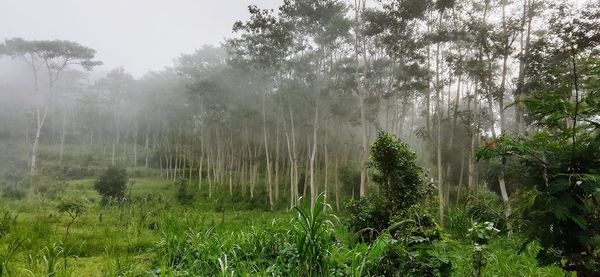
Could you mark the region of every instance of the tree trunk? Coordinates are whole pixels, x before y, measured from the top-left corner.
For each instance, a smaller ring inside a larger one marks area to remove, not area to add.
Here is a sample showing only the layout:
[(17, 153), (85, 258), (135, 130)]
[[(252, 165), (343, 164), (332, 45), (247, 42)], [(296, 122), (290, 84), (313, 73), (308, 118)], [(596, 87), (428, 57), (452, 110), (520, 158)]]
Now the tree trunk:
[(263, 125), (264, 143), (265, 147), (266, 165), (267, 177), (266, 175), (265, 185), (267, 186), (267, 190), (269, 199), (270, 208), (273, 209), (274, 207), (273, 197), (271, 173), (271, 166), (270, 161), (268, 144), (266, 116), (266, 92), (263, 96), (262, 110), (263, 112)]
[[(442, 83), (440, 79), (440, 55), (441, 47), (440, 43), (437, 43), (436, 48), (436, 82), (435, 86), (436, 94), (436, 106), (437, 128), (437, 141), (436, 145), (437, 149), (437, 163), (438, 191), (439, 211), (440, 225), (443, 226), (444, 224), (445, 204), (444, 201), (444, 181), (443, 177), (442, 154), (442, 118), (441, 99)], [(439, 23), (441, 28), (442, 19), (443, 17), (440, 11), (439, 18)]]
[(148, 168), (149, 162), (149, 146), (150, 130), (151, 130), (149, 126), (148, 125), (146, 132), (144, 147), (145, 163), (145, 168)]
[(66, 108), (64, 108), (63, 113), (62, 119), (61, 134), (60, 144), (59, 155), (59, 161), (62, 162), (63, 158), (63, 154), (64, 146), (66, 131)]
[(315, 159), (317, 148), (317, 139), (318, 119), (319, 113), (318, 102), (315, 106), (315, 110), (313, 126), (313, 143), (311, 151), (310, 162), (310, 182), (311, 204), (311, 208), (313, 208), (316, 201), (317, 195), (317, 190), (315, 176)]
[(523, 16), (520, 29), (525, 31), (525, 25), (527, 25), (525, 35), (522, 30), (521, 32), (520, 45), (520, 54), (519, 71), (517, 81), (517, 88), (515, 91), (515, 116), (516, 130), (518, 135), (525, 135), (524, 112), (524, 106), (522, 102), (522, 98), (524, 93), (525, 74), (529, 50), (531, 29), (531, 25), (534, 14), (532, 9), (534, 0), (523, 0)]

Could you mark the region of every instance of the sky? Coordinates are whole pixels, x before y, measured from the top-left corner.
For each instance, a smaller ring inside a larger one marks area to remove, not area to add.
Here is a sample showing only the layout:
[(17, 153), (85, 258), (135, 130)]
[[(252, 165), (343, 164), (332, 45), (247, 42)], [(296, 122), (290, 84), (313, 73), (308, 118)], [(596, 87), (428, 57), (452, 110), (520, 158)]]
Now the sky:
[(184, 53), (190, 53), (206, 44), (218, 45), (224, 38), (233, 36), (231, 28), (235, 21), (248, 18), (247, 5), (254, 4), (262, 8), (277, 8), (284, 0), (0, 0), (0, 42), (7, 38), (20, 37), (30, 40), (58, 39), (75, 41), (97, 50), (97, 59), (104, 63), (99, 71), (107, 71), (121, 65), (134, 76), (139, 77), (150, 70), (158, 70), (171, 65), (174, 59)]
[[(97, 58), (105, 64), (95, 71), (105, 72), (118, 66), (122, 66), (136, 77), (140, 77), (150, 70), (161, 70), (166, 66), (170, 66), (175, 58), (184, 53), (190, 53), (206, 44), (218, 45), (224, 38), (233, 36), (231, 28), (235, 21), (248, 18), (247, 5), (254, 4), (262, 8), (277, 8), (284, 0), (0, 0), (0, 42), (7, 38), (20, 37), (30, 40), (58, 39), (75, 41), (97, 50)], [(579, 4), (586, 0), (568, 0)]]

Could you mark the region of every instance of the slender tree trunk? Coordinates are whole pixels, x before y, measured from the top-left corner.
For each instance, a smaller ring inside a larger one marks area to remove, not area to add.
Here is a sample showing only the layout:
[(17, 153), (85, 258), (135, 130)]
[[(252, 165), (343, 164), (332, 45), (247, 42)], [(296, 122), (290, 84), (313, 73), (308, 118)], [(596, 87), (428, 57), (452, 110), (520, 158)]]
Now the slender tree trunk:
[(137, 148), (138, 130), (138, 125), (136, 121), (135, 126), (133, 144), (133, 153), (134, 157), (133, 158), (134, 161), (133, 166), (136, 167), (137, 167)]
[(469, 166), (469, 183), (469, 191), (472, 197), (476, 197), (477, 195), (478, 184), (477, 181), (477, 171), (476, 162), (474, 156), (477, 150), (479, 130), (479, 108), (478, 101), (479, 97), (478, 92), (478, 85), (476, 82), (474, 93), (474, 112), (472, 117), (473, 119), (473, 125), (471, 129), (471, 141), (470, 145)]
[(64, 146), (66, 131), (66, 108), (64, 108), (62, 119), (61, 134), (60, 144), (59, 155), (59, 161), (62, 162), (63, 158), (63, 154)]
[(272, 184), (271, 168), (269, 152), (268, 144), (266, 116), (266, 92), (263, 96), (262, 111), (263, 109), (263, 126), (264, 142), (265, 148), (266, 164), (266, 168), (267, 174), (265, 182), (267, 189), (269, 200), (270, 208), (273, 209), (274, 207), (273, 197)]
[(144, 167), (147, 168), (148, 168), (149, 164), (149, 149), (150, 131), (150, 126), (148, 126), (146, 132), (144, 147), (145, 163)]
[(41, 107), (43, 100), (43, 98), (39, 89), (37, 70), (33, 64), (33, 57), (31, 57), (32, 63), (32, 67), (34, 80), (35, 90), (37, 96), (36, 103), (36, 131), (34, 136), (32, 148), (31, 152), (30, 167), (30, 174), (34, 174), (37, 168), (37, 156), (41, 131), (44, 124), (45, 120), (48, 110), (48, 106), (44, 104), (44, 108)]
[(534, 14), (533, 10), (534, 0), (523, 0), (523, 16), (521, 24), (520, 53), (519, 72), (517, 82), (517, 88), (515, 91), (515, 116), (516, 130), (518, 135), (525, 135), (524, 112), (524, 106), (521, 101), (524, 93), (523, 89), (525, 82), (525, 74), (528, 55), (529, 57), (529, 50), (531, 29), (531, 25)]
[(335, 198), (336, 204), (336, 210), (339, 211), (339, 193), (340, 195), (339, 186), (339, 180), (338, 173), (339, 169), (338, 164), (338, 158), (336, 154), (335, 157), (335, 172), (334, 170), (335, 178), (335, 188), (336, 200)]
[(461, 195), (461, 191), (463, 184), (464, 168), (465, 160), (464, 153), (461, 158), (461, 166), (458, 185), (457, 191), (456, 202), (457, 206), (458, 205), (460, 200)]
[(324, 145), (324, 165), (325, 167), (324, 184), (325, 200), (328, 200), (329, 196), (328, 179), (328, 173), (329, 157), (327, 145), (328, 139), (328, 135), (327, 124), (325, 124), (325, 139), (323, 143)]
[[(444, 181), (443, 177), (442, 154), (442, 120), (441, 99), (442, 83), (440, 79), (440, 57), (441, 47), (440, 43), (437, 43), (436, 48), (436, 82), (435, 86), (436, 94), (436, 106), (437, 128), (437, 161), (438, 193), (439, 209), (440, 225), (443, 226), (444, 224), (445, 204), (444, 201)], [(440, 11), (439, 18), (439, 23), (441, 28), (443, 15)]]
[(310, 163), (310, 182), (311, 204), (312, 209), (316, 201), (317, 194), (317, 190), (315, 176), (315, 159), (317, 148), (317, 139), (318, 119), (319, 113), (318, 102), (315, 106), (315, 112), (313, 126), (313, 145), (311, 150)]
[(276, 134), (276, 144), (275, 149), (276, 153), (274, 166), (275, 172), (274, 185), (274, 197), (276, 203), (279, 197), (279, 167), (280, 161), (279, 150), (280, 146), (279, 135), (279, 121), (277, 121)]

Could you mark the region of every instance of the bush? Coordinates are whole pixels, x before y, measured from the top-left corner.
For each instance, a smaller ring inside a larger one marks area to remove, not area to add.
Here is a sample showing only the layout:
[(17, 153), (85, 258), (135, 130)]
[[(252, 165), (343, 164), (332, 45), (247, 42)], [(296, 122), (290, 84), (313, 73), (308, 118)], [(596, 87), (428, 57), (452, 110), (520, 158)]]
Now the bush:
[(345, 193), (351, 196), (359, 196), (360, 182), (361, 182), (360, 177), (360, 171), (348, 164), (343, 164), (338, 169), (338, 174), (340, 182), (344, 185), (342, 187)]
[(473, 242), (473, 253), (472, 257), (473, 271), (474, 276), (482, 276), (483, 269), (487, 263), (488, 257), (487, 246), (495, 234), (499, 232), (499, 230), (495, 228), (493, 222), (485, 222), (481, 224), (476, 222), (472, 225), (474, 226), (468, 230), (469, 236)]
[(372, 239), (372, 234), (380, 232), (389, 227), (391, 218), (404, 214), (406, 210), (422, 199), (429, 191), (422, 177), (422, 170), (416, 163), (416, 155), (408, 146), (391, 134), (381, 131), (372, 146), (369, 166), (377, 171), (372, 178), (380, 186), (380, 192), (352, 203), (348, 207), (351, 212), (351, 216), (349, 221), (351, 230), (362, 233), (362, 239), (370, 239), (363, 234), (368, 230)]
[(380, 193), (374, 193), (366, 197), (351, 201), (348, 203), (347, 208), (351, 215), (349, 218), (348, 223), (349, 230), (354, 233), (358, 234), (361, 240), (367, 242), (371, 242), (385, 229), (390, 225), (389, 219), (391, 215), (387, 206), (385, 197)]
[(178, 188), (176, 195), (176, 198), (179, 203), (185, 205), (192, 203), (194, 197), (193, 194), (188, 191), (187, 185), (187, 181), (183, 179), (179, 179), (176, 183), (176, 185)]
[(371, 256), (377, 257), (370, 259), (367, 265), (368, 276), (450, 276), (452, 265), (448, 257), (436, 251), (438, 247), (442, 247), (446, 244), (441, 230), (430, 215), (426, 213), (422, 214), (416, 208), (414, 213), (410, 213), (412, 217), (394, 223), (389, 229), (374, 242), (371, 248)]
[(105, 204), (112, 200), (119, 201), (123, 201), (125, 197), (126, 184), (128, 180), (127, 173), (125, 168), (111, 166), (101, 173), (94, 185), (95, 190), (102, 196), (102, 203)]
[(469, 202), (467, 205), (467, 212), (470, 218), (477, 222), (491, 222), (502, 230), (506, 230), (506, 225), (508, 221), (505, 211), (505, 205), (501, 198), (494, 192), (484, 187), (480, 187), (477, 194), (477, 199)]

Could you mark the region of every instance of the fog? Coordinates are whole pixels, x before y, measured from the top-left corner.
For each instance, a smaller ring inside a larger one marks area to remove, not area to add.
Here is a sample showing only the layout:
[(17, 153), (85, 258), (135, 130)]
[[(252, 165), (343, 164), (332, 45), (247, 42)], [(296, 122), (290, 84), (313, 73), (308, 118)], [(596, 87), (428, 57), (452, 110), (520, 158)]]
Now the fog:
[(159, 70), (172, 64), (173, 59), (182, 53), (188, 53), (205, 44), (218, 45), (226, 37), (232, 37), (231, 27), (234, 21), (248, 18), (247, 5), (254, 4), (267, 8), (276, 8), (283, 0), (227, 0), (223, 1), (203, 0), (176, 0), (172, 1), (156, 0), (88, 0), (84, 1), (72, 0), (54, 0), (50, 1), (30, 0), (3, 0), (0, 12), (0, 41), (14, 37), (21, 37), (31, 40), (58, 39), (75, 41), (98, 50), (97, 58), (105, 63), (99, 70), (106, 71), (118, 66), (123, 66), (136, 77), (140, 77), (149, 70)]
[[(343, 276), (447, 276), (452, 269), (455, 276), (563, 276), (567, 270), (579, 276), (594, 276), (599, 265), (600, 139), (600, 1), (568, 0), (159, 0), (0, 0), (0, 277), (25, 272), (33, 276)], [(504, 241), (489, 243), (498, 234)], [(500, 259), (486, 259), (489, 252)], [(572, 241), (563, 237), (574, 232)]]

